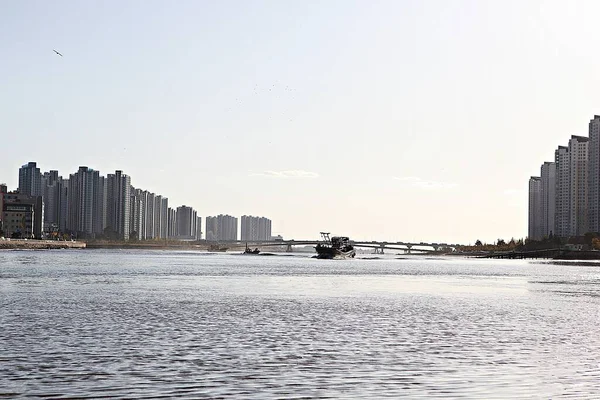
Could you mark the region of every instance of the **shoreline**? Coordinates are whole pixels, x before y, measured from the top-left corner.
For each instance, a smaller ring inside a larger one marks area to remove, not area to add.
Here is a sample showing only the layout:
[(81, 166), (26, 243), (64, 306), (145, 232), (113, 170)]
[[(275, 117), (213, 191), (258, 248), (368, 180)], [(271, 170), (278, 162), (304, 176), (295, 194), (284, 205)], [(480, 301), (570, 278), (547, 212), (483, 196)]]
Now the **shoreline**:
[[(145, 242), (75, 241), (67, 241), (24, 239), (6, 239), (0, 241), (0, 250), (38, 250), (71, 249), (79, 250), (83, 249), (96, 250), (104, 249), (127, 250), (186, 250), (205, 251), (219, 253), (214, 251), (209, 251), (210, 246), (206, 244), (183, 242)], [(532, 259), (586, 261), (600, 261), (600, 251), (580, 251), (552, 249), (550, 250), (527, 251), (517, 252), (513, 251), (503, 252), (460, 252), (432, 254), (409, 254), (409, 256), (441, 256), (465, 258), (496, 259)], [(232, 246), (228, 249), (234, 252), (244, 248), (241, 246)], [(276, 252), (276, 249), (269, 249)]]
[(147, 242), (126, 242), (90, 241), (86, 243), (86, 249), (136, 249), (159, 250), (207, 250), (209, 246), (201, 244), (175, 243)]
[(86, 249), (86, 242), (67, 241), (45, 240), (38, 240), (32, 239), (28, 240), (24, 239), (8, 239), (4, 240), (0, 240), (0, 250), (37, 250), (60, 249)]

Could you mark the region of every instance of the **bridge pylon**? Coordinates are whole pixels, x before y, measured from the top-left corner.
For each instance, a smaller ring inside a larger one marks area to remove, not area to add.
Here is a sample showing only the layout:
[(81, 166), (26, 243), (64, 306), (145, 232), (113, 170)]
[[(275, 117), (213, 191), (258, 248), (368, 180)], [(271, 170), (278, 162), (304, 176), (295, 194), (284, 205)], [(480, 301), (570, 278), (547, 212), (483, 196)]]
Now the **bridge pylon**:
[(374, 254), (384, 254), (384, 252), (385, 244), (381, 244), (380, 247), (376, 248), (374, 248)]

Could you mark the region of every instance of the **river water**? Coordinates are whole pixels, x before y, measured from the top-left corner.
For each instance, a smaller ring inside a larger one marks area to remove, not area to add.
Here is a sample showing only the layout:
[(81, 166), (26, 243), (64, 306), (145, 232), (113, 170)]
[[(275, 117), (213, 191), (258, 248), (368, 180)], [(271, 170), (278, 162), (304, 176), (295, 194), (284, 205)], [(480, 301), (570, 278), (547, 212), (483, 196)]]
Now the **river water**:
[(452, 258), (357, 259), (337, 261), (312, 259), (305, 255), (251, 256), (168, 251), (61, 251), (0, 251), (0, 397), (103, 398), (187, 397), (192, 398), (487, 398), (591, 398), (600, 394), (600, 265), (506, 260), (499, 261)]

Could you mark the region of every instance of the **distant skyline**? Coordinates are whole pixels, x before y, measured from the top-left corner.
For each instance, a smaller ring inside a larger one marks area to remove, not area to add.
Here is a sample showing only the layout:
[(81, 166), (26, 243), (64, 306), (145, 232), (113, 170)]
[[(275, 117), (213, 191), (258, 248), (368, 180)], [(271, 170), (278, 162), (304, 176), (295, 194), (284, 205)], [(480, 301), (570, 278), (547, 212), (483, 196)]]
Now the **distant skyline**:
[(224, 1), (216, 3), (192, 1), (106, 1), (101, 2), (41, 1), (5, 2), (0, 15), (0, 88), (0, 147), (5, 150), (0, 165), (0, 181), (16, 189), (19, 166), (34, 160), (43, 171), (54, 169), (66, 177), (82, 165), (107, 173), (120, 169), (131, 177), (133, 186), (168, 195), (170, 203), (192, 205), (200, 215), (267, 215), (273, 220), (274, 234), (282, 233), (287, 238), (318, 238), (318, 231), (328, 231), (360, 240), (391, 240), (470, 243), (527, 236), (527, 178), (539, 174), (540, 162), (552, 161), (555, 147), (571, 135), (587, 135), (587, 122), (600, 111), (600, 55), (593, 51), (600, 40), (596, 32), (600, 4), (593, 2), (521, 1), (396, 1), (358, 2)]

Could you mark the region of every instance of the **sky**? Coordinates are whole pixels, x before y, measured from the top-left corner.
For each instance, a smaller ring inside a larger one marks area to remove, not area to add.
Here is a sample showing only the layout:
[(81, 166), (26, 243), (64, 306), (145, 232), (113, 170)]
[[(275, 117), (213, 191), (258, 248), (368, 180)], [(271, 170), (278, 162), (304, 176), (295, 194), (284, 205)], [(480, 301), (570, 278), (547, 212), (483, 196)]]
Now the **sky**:
[(591, 1), (377, 1), (112, 1), (0, 1), (0, 180), (14, 190), (18, 185), (18, 167), (32, 160), (44, 171), (57, 169), (65, 178), (82, 164), (106, 174), (118, 169), (131, 176), (133, 186), (167, 196), (170, 206), (191, 205), (203, 216), (221, 214), (266, 216), (273, 220), (273, 233), (288, 239), (316, 239), (320, 230), (348, 236), (353, 239), (459, 243), (526, 237), (528, 180), (572, 134), (587, 136), (587, 122), (600, 111), (600, 37), (597, 31), (600, 3)]

